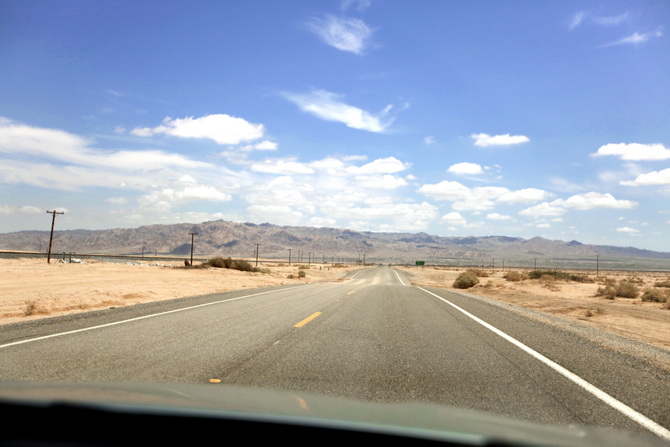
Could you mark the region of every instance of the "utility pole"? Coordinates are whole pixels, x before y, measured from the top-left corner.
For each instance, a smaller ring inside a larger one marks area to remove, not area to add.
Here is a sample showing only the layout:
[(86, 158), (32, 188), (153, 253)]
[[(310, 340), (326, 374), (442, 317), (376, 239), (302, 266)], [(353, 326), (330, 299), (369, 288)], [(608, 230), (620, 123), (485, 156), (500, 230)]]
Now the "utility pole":
[(288, 249), (289, 253), (288, 262), (289, 267), (291, 264), (291, 253), (292, 249)]
[(57, 214), (64, 214), (64, 212), (50, 211), (47, 210), (46, 213), (52, 214), (52, 221), (50, 237), (49, 245), (48, 250), (48, 256), (47, 260), (49, 264), (50, 262), (51, 253), (52, 245), (53, 235), (55, 223), (55, 218)]
[(197, 235), (198, 235), (198, 233), (192, 232), (188, 233), (191, 235), (192, 240), (191, 244), (190, 261), (190, 265), (193, 266), (193, 261), (194, 243), (194, 236)]
[(256, 261), (255, 265), (257, 268), (258, 264), (259, 248), (259, 246), (262, 244), (256, 243)]

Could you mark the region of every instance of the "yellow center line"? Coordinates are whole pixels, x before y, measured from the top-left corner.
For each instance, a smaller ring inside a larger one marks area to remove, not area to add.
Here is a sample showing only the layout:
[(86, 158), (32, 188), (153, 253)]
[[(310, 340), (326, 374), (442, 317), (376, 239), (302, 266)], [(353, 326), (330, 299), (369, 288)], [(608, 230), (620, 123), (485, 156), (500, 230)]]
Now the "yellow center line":
[(301, 327), (303, 326), (312, 320), (317, 317), (321, 314), (321, 312), (317, 312), (306, 318), (300, 322), (294, 325), (294, 327)]
[(351, 294), (355, 293), (355, 291), (351, 291), (347, 293), (347, 295), (351, 295)]

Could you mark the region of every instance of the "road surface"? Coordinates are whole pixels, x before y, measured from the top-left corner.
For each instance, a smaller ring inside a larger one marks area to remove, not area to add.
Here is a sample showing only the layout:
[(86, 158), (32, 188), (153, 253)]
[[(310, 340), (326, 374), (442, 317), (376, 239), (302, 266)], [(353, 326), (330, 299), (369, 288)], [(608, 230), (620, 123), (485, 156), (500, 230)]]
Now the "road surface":
[(217, 294), (5, 326), (0, 331), (0, 380), (75, 382), (114, 381), (212, 383), (297, 390), (374, 402), (422, 401), (473, 409), (535, 422), (554, 424), (583, 424), (652, 432), (670, 438), (670, 374), (629, 356), (605, 348), (570, 331), (529, 318), (490, 301), (454, 291), (413, 287), (403, 272), (381, 267), (358, 270), (342, 282), (281, 287)]

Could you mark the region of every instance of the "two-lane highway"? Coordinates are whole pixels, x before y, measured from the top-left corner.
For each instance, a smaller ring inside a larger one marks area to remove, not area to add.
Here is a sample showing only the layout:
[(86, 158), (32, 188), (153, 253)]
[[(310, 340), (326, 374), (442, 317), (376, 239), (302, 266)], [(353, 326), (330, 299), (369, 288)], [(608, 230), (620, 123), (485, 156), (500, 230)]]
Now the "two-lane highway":
[(96, 324), (92, 318), (74, 329), (64, 322), (61, 332), (45, 321), (43, 333), (33, 324), (29, 334), (23, 325), (6, 325), (0, 332), (0, 379), (50, 382), (109, 381), (218, 383), (304, 391), (376, 402), (431, 402), (479, 410), (541, 423), (582, 424), (648, 431), (670, 438), (670, 374), (633, 358), (611, 351), (571, 332), (530, 319), (486, 300), (440, 289), (413, 288), (403, 273), (389, 268), (370, 268), (353, 273), (343, 282), (214, 295), (194, 303), (186, 299), (171, 308), (110, 321), (109, 313), (103, 313), (106, 321)]

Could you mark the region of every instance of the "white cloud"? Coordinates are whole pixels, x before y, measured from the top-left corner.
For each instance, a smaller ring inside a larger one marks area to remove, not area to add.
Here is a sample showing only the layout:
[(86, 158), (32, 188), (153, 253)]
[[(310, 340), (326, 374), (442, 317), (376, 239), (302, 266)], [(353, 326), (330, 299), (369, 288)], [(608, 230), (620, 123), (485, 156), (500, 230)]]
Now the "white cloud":
[(369, 45), (369, 41), (372, 35), (372, 31), (361, 19), (342, 17), (336, 17), (328, 14), (325, 18), (317, 18), (308, 23), (308, 29), (321, 38), (324, 43), (339, 50), (360, 55), (363, 54)]
[(216, 188), (211, 186), (197, 185), (184, 185), (177, 182), (170, 187), (162, 188), (153, 191), (140, 197), (138, 201), (141, 207), (150, 210), (167, 211), (178, 205), (189, 202), (198, 201), (230, 201), (232, 197), (228, 194), (220, 191)]
[(523, 135), (512, 135), (508, 134), (498, 135), (492, 136), (485, 133), (480, 133), (478, 134), (472, 134), (471, 138), (475, 140), (474, 145), (482, 147), (494, 146), (519, 144), (524, 143), (530, 141), (530, 139)]
[(463, 226), (467, 225), (467, 221), (460, 213), (456, 212), (451, 212), (441, 217), (443, 218), (439, 219), (445, 223), (455, 226)]
[(434, 137), (432, 136), (425, 136), (423, 140), (425, 145), (432, 145), (436, 142)]
[(615, 231), (632, 235), (637, 235), (641, 232), (640, 231), (634, 228), (628, 227), (620, 227), (616, 229), (615, 230)]
[(482, 167), (479, 164), (467, 162), (460, 162), (462, 163), (457, 163), (449, 167), (447, 171), (457, 175), (475, 175), (482, 174), (484, 171)]
[(634, 161), (653, 161), (670, 159), (670, 149), (659, 143), (653, 144), (627, 143), (620, 143), (614, 144), (610, 143), (600, 147), (596, 153), (591, 154), (592, 157), (611, 156), (616, 156), (623, 160)]
[(541, 189), (531, 188), (526, 188), (519, 190), (506, 192), (497, 198), (498, 202), (511, 203), (530, 203), (542, 201), (552, 196), (553, 195)]
[(581, 210), (587, 210), (599, 208), (626, 209), (631, 209), (636, 207), (638, 203), (627, 200), (620, 200), (608, 193), (603, 194), (595, 192), (588, 192), (590, 193), (579, 194), (572, 196), (565, 200), (560, 199), (554, 202), (568, 208), (573, 208)]
[(603, 208), (614, 209), (632, 209), (636, 207), (638, 203), (627, 200), (620, 200), (608, 193), (589, 192), (587, 193), (574, 195), (566, 199), (557, 199), (550, 203), (545, 202), (523, 210), (518, 214), (532, 217), (545, 216), (560, 216), (565, 213), (567, 209), (588, 210)]
[(418, 191), (437, 200), (443, 200), (454, 201), (470, 196), (470, 188), (456, 181), (446, 181), (446, 180), (436, 184), (426, 184), (420, 187)]
[(294, 159), (267, 159), (262, 162), (252, 164), (250, 168), (251, 171), (260, 173), (285, 175), (294, 174), (311, 174), (316, 171), (304, 163), (299, 162)]
[(378, 133), (383, 133), (389, 128), (393, 121), (393, 119), (386, 118), (392, 107), (390, 105), (377, 114), (372, 114), (357, 107), (351, 106), (340, 101), (340, 95), (323, 90), (315, 90), (305, 94), (297, 94), (283, 93), (284, 97), (298, 106), (303, 111), (311, 114), (328, 121), (340, 122), (351, 128)]
[(224, 114), (213, 114), (198, 118), (188, 117), (181, 119), (174, 119), (167, 117), (163, 120), (161, 125), (153, 128), (135, 128), (130, 132), (136, 136), (147, 137), (157, 134), (163, 134), (185, 138), (203, 138), (210, 139), (219, 144), (239, 144), (246, 141), (251, 141), (262, 138), (264, 134), (264, 125), (251, 123), (243, 119)]
[(652, 38), (659, 38), (664, 34), (659, 30), (646, 33), (641, 33), (635, 32), (631, 35), (614, 42), (607, 44), (601, 46), (603, 47), (615, 46), (622, 45), (638, 45), (647, 41)]
[(596, 24), (600, 25), (609, 26), (613, 26), (618, 25), (626, 21), (629, 17), (628, 11), (617, 16), (598, 17), (594, 17), (593, 20)]
[(584, 20), (587, 14), (583, 11), (578, 11), (578, 12), (574, 14), (568, 26), (571, 31), (578, 27)]
[(470, 188), (456, 181), (443, 181), (437, 184), (426, 184), (420, 187), (418, 191), (437, 200), (454, 201), (453, 209), (462, 211), (469, 210), (486, 210), (494, 208), (497, 202), (504, 203), (529, 203), (541, 201), (552, 195), (540, 189), (530, 188), (514, 191), (501, 187), (480, 187)]
[[(0, 214), (13, 214), (17, 213), (34, 214), (39, 214), (44, 213), (48, 210), (29, 205), (21, 206), (0, 205)], [(57, 209), (57, 211), (62, 211), (61, 209)]]
[(253, 150), (268, 151), (273, 151), (278, 149), (278, 143), (267, 140), (265, 140), (258, 143), (250, 145), (246, 145), (239, 148), (240, 150), (248, 152)]
[(121, 205), (125, 204), (129, 202), (129, 199), (125, 197), (111, 197), (107, 199), (107, 202), (115, 204)]
[(386, 158), (380, 158), (359, 167), (354, 166), (347, 168), (348, 172), (356, 174), (390, 174), (399, 172), (408, 169), (411, 164), (402, 162), (394, 157), (388, 157)]
[(490, 213), (488, 214), (487, 214), (486, 218), (490, 220), (499, 220), (497, 221), (511, 220), (512, 218), (511, 216), (498, 214), (499, 213)]
[(519, 212), (520, 215), (533, 217), (548, 216), (560, 216), (566, 212), (565, 208), (556, 205), (551, 203), (545, 202), (540, 203), (540, 204), (530, 207)]
[(407, 182), (401, 177), (386, 174), (386, 175), (358, 176), (356, 178), (359, 186), (364, 188), (377, 189), (395, 189), (402, 186), (406, 186)]
[(647, 173), (638, 175), (635, 180), (631, 181), (625, 181), (619, 182), (623, 185), (630, 186), (638, 186), (661, 185), (666, 185), (670, 184), (670, 168), (658, 171), (654, 171)]

